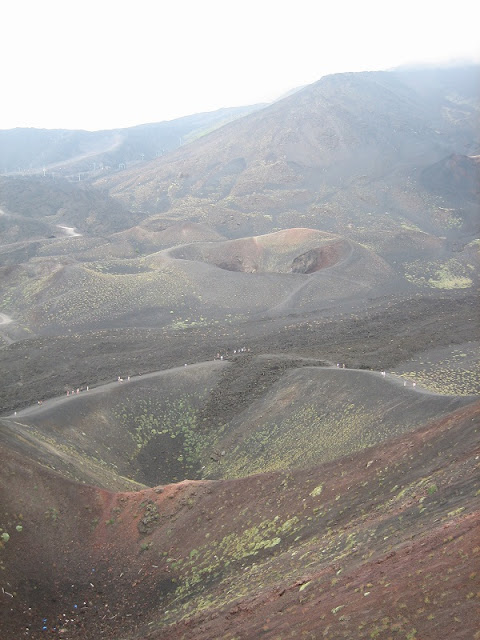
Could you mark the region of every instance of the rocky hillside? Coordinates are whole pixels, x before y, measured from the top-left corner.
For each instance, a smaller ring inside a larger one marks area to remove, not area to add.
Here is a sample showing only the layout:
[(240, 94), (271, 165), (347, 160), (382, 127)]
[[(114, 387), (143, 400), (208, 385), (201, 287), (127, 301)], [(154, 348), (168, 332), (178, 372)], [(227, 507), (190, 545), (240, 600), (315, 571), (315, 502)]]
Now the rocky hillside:
[[(329, 76), (270, 106), (232, 123), (163, 159), (159, 159), (140, 169), (125, 172), (102, 182), (114, 196), (151, 215), (190, 219), (210, 223), (227, 235), (241, 235), (291, 226), (307, 226), (371, 239), (373, 234), (387, 234), (403, 224), (434, 235), (446, 235), (462, 228), (463, 219), (443, 213), (445, 192), (428, 179), (428, 168), (455, 154), (470, 156), (479, 153), (477, 67), (452, 70), (348, 73)], [(467, 194), (460, 202), (470, 216), (472, 203)]]

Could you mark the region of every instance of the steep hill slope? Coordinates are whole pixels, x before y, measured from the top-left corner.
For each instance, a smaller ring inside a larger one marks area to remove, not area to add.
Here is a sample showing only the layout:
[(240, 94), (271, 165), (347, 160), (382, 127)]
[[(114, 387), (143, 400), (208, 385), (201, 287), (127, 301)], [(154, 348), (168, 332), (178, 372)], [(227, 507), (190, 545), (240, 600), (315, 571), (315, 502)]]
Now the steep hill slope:
[(34, 241), (64, 235), (59, 225), (80, 229), (82, 233), (99, 234), (113, 233), (130, 227), (142, 218), (137, 213), (133, 213), (121, 203), (113, 199), (103, 190), (95, 189), (82, 183), (71, 183), (66, 180), (35, 177), (8, 177), (0, 176), (0, 229), (3, 245), (25, 240)]
[[(112, 194), (143, 210), (207, 222), (228, 235), (244, 235), (289, 226), (307, 226), (372, 239), (374, 234), (391, 232), (403, 225), (417, 225), (420, 231), (444, 236), (462, 226), (462, 219), (455, 223), (441, 215), (443, 192), (427, 190), (422, 184), (421, 171), (455, 153), (466, 155), (477, 154), (479, 150), (478, 119), (478, 68), (452, 70), (403, 72), (373, 72), (328, 76), (271, 106), (233, 123), (164, 159), (160, 159), (141, 169), (101, 182), (110, 187)], [(470, 211), (472, 202), (467, 201), (464, 207)]]
[(27, 460), (3, 447), (0, 471), (2, 594), (1, 625), (6, 638), (41, 638), (48, 632), (73, 639), (114, 638), (186, 639), (319, 637), (331, 638), (420, 637), (427, 639), (474, 637), (477, 627), (476, 608), (479, 512), (476, 506), (479, 403), (459, 410), (412, 433), (366, 451), (318, 467), (253, 476), (238, 480), (207, 482), (186, 482), (129, 493), (115, 493), (73, 483), (54, 471)]

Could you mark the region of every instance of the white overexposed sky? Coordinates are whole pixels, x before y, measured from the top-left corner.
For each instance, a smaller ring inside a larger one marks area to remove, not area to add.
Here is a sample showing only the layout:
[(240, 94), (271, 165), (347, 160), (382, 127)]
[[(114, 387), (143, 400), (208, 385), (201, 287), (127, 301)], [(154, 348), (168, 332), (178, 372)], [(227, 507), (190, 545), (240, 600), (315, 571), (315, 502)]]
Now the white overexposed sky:
[(475, 0), (85, 0), (4, 0), (0, 13), (0, 130), (16, 127), (106, 129), (171, 119), (194, 113), (273, 100), (294, 87), (314, 82), (324, 75), (337, 72), (384, 69), (406, 64), (480, 60), (479, 31), (480, 13)]

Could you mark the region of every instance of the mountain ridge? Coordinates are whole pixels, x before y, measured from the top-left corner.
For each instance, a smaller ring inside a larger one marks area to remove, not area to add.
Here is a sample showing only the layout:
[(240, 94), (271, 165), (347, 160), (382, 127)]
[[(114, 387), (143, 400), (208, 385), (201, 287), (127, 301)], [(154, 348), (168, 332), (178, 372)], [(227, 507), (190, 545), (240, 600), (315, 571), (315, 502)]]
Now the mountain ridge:
[[(387, 211), (402, 222), (427, 211), (431, 218), (442, 203), (442, 194), (426, 191), (419, 178), (420, 171), (452, 154), (475, 155), (480, 148), (477, 126), (478, 106), (472, 80), (478, 71), (466, 69), (457, 83), (453, 72), (417, 72), (413, 73), (377, 72), (341, 74), (325, 77), (294, 94), (223, 128), (184, 148), (137, 171), (133, 170), (98, 181), (115, 197), (126, 200), (123, 194), (128, 194), (129, 205), (155, 217), (161, 214), (180, 219), (185, 217), (222, 226), (221, 231), (227, 235), (266, 232), (287, 226), (320, 226), (325, 231), (342, 232), (368, 213), (379, 215)], [(435, 86), (431, 75), (443, 77), (443, 85)], [(438, 235), (453, 232), (446, 227)], [(302, 215), (307, 224), (297, 223)], [(441, 90), (449, 91), (447, 100)], [(456, 94), (464, 87), (463, 95)]]
[(236, 118), (263, 107), (264, 105), (247, 106), (217, 109), (217, 111), (194, 114), (167, 121), (142, 124), (129, 127), (95, 131), (62, 129), (17, 128), (0, 131), (0, 170), (3, 175), (12, 175), (52, 174), (76, 180), (80, 178), (85, 180), (103, 173), (120, 170), (128, 165), (139, 164), (163, 154)]

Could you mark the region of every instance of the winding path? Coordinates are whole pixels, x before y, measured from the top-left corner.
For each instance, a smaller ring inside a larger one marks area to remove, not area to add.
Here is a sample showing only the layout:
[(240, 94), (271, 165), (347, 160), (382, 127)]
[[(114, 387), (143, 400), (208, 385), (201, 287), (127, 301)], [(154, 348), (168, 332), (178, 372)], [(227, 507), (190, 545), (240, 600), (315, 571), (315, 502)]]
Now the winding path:
[[(108, 390), (118, 389), (119, 385), (127, 385), (147, 379), (168, 375), (174, 372), (184, 371), (187, 365), (176, 367), (134, 376), (131, 376), (129, 380), (115, 381), (99, 385), (88, 390), (83, 389), (78, 395), (72, 391), (71, 396), (63, 395), (45, 400), (40, 404), (30, 406), (8, 415), (0, 416), (2, 418), (15, 418), (30, 415), (35, 415), (51, 408), (67, 402), (74, 402), (76, 398), (100, 394)], [(369, 376), (374, 376), (396, 386), (402, 386), (405, 391), (446, 398), (450, 396), (425, 389), (406, 380), (400, 376), (392, 373), (386, 373), (386, 375), (379, 371), (338, 367), (331, 364), (329, 365), (317, 365), (311, 368), (320, 368), (332, 372), (354, 373)], [(199, 368), (216, 368), (231, 365), (229, 360), (215, 360), (211, 361), (205, 361), (188, 365), (188, 370)], [(284, 354), (258, 354), (258, 358), (263, 359), (272, 358), (299, 359), (309, 362), (316, 359)], [(465, 399), (469, 398), (473, 399), (477, 396), (465, 396)]]
[[(7, 325), (13, 322), (13, 319), (9, 316), (3, 313), (0, 313), (0, 327), (3, 325)], [(8, 336), (4, 333), (0, 331), (0, 338), (8, 345), (13, 343), (14, 341)]]
[(7, 315), (3, 313), (0, 313), (0, 325), (4, 325), (13, 322), (12, 318)]
[(57, 225), (58, 228), (62, 229), (65, 233), (66, 236), (71, 237), (79, 237), (83, 235), (77, 231), (76, 232), (75, 227), (71, 227), (64, 225)]
[[(147, 379), (158, 377), (185, 370), (185, 366), (171, 368), (135, 376), (131, 376), (129, 380), (124, 380), (120, 382), (117, 380), (90, 388), (87, 392), (84, 388), (78, 395), (72, 391), (69, 396), (65, 395), (59, 396), (42, 401), (42, 404), (33, 405), (17, 411), (16, 413), (0, 417), (7, 418), (13, 418), (36, 414), (67, 402), (74, 402), (76, 398), (87, 396), (98, 395), (108, 390), (117, 389), (121, 386), (127, 385)], [(188, 365), (188, 369), (225, 366), (230, 363), (226, 360), (222, 361), (217, 360), (213, 361), (207, 361)]]

